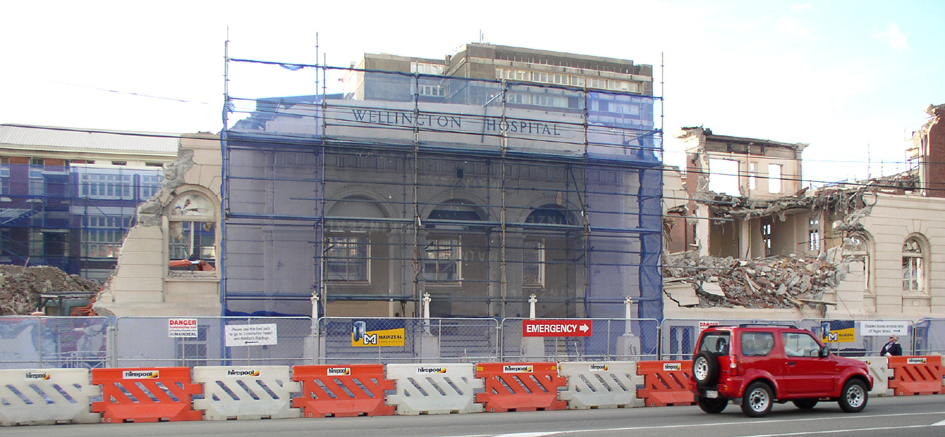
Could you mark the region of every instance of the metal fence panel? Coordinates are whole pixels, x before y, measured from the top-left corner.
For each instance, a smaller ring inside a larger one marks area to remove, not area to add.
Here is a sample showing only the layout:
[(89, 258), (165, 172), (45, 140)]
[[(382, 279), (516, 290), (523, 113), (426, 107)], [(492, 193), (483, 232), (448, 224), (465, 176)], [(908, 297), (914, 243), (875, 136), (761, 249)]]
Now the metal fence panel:
[(108, 328), (111, 324), (110, 319), (102, 317), (85, 317), (5, 316), (0, 318), (0, 368), (7, 369), (36, 368), (89, 368), (104, 367), (107, 363), (108, 343)]
[(914, 350), (916, 355), (926, 355), (945, 354), (945, 319), (938, 319), (926, 318), (918, 321), (914, 326)]
[(728, 326), (750, 323), (797, 324), (797, 321), (780, 321), (753, 319), (716, 319), (707, 318), (703, 319), (664, 319), (660, 327), (660, 360), (691, 360), (696, 342), (702, 330), (711, 325)]
[(314, 342), (311, 319), (306, 317), (118, 317), (115, 326), (115, 367), (172, 366), (194, 367), (199, 366), (259, 365), (300, 365), (313, 363), (314, 357)]
[(340, 363), (410, 363), (447, 361), (452, 362), (470, 362), (495, 361), (498, 354), (498, 320), (487, 318), (476, 319), (462, 318), (372, 318), (322, 317), (317, 322), (319, 346), (318, 362), (323, 364)]
[[(812, 332), (837, 355), (849, 357), (855, 357), (878, 356), (883, 346), (889, 340), (890, 330), (894, 327), (905, 327), (905, 332), (898, 335), (900, 344), (904, 355), (913, 355), (913, 342), (914, 326), (911, 320), (878, 320), (804, 319), (799, 321), (798, 326)], [(888, 329), (864, 329), (865, 325), (884, 326)]]
[(589, 321), (591, 325), (591, 335), (587, 337), (579, 336), (553, 337), (524, 337), (523, 331), (526, 320), (547, 320), (537, 319), (506, 318), (502, 322), (502, 346), (500, 359), (504, 361), (592, 361), (615, 360), (656, 360), (659, 335), (659, 322), (655, 319), (565, 319), (569, 321)]

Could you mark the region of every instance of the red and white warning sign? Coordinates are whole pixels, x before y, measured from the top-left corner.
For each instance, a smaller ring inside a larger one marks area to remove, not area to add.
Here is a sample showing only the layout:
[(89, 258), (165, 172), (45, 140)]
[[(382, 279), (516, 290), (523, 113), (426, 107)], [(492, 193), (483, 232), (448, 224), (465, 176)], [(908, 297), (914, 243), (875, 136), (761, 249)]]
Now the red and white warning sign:
[(720, 322), (714, 321), (700, 321), (699, 324), (699, 332), (701, 332), (710, 327), (718, 326)]
[(198, 320), (193, 318), (172, 318), (168, 320), (168, 336), (174, 338), (193, 338), (198, 337)]
[(523, 320), (523, 337), (590, 337), (592, 334), (592, 324), (590, 320)]

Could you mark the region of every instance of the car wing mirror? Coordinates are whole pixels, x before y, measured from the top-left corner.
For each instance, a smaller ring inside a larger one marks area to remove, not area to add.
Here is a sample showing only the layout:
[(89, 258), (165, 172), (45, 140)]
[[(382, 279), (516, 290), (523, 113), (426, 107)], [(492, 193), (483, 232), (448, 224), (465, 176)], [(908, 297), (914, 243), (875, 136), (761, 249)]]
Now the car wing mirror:
[(830, 351), (829, 348), (825, 347), (824, 347), (822, 348), (821, 348), (819, 353), (819, 357), (824, 358), (830, 355)]

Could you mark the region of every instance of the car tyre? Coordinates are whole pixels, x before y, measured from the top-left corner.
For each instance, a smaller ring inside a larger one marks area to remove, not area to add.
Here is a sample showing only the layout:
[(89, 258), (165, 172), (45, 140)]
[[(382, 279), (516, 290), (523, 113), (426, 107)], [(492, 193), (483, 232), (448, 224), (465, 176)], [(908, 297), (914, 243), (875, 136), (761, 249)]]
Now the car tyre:
[(850, 413), (858, 413), (864, 409), (868, 401), (868, 392), (866, 386), (861, 380), (855, 379), (848, 380), (842, 390), (840, 399), (838, 401), (839, 405), (843, 411)]
[(718, 414), (725, 410), (728, 404), (728, 399), (721, 398), (715, 399), (708, 398), (700, 396), (698, 399), (698, 404), (701, 409), (705, 412), (709, 414)]
[(693, 376), (698, 386), (708, 386), (714, 384), (718, 378), (719, 370), (719, 366), (717, 357), (711, 353), (706, 351), (696, 354), (693, 360)]
[(814, 408), (817, 404), (819, 400), (813, 399), (806, 400), (801, 400), (793, 401), (793, 403), (797, 408), (806, 410)]
[(741, 408), (746, 415), (750, 417), (764, 417), (771, 409), (774, 401), (771, 389), (765, 382), (755, 382), (748, 386), (743, 396)]

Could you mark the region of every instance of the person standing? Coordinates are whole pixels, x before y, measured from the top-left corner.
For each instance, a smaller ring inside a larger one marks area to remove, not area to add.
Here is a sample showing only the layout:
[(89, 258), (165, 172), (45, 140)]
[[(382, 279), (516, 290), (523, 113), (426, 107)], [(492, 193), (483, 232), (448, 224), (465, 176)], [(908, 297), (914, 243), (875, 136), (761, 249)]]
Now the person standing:
[(897, 335), (891, 335), (888, 342), (884, 345), (880, 352), (880, 356), (902, 356), (902, 349), (901, 345), (897, 343), (898, 339)]

